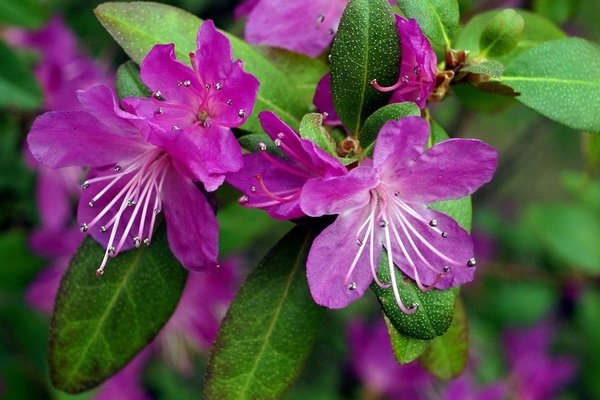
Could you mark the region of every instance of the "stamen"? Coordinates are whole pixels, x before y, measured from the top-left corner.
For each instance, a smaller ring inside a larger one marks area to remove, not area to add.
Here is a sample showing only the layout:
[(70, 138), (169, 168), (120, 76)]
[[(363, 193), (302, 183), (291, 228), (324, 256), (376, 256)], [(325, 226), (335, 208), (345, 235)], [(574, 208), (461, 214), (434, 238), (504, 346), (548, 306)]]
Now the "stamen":
[(298, 190), (292, 195), (286, 198), (280, 197), (268, 190), (265, 185), (261, 174), (257, 174), (256, 177), (258, 181), (260, 187), (267, 197), (268, 197), (280, 203), (287, 203), (292, 201), (296, 199), (300, 196), (300, 191)]

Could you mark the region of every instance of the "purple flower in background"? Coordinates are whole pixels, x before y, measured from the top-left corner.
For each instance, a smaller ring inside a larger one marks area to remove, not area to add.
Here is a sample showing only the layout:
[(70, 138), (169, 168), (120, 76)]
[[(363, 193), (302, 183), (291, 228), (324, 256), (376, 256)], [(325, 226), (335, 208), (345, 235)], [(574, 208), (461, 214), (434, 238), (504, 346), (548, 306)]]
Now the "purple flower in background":
[(396, 14), (396, 19), (402, 47), (402, 59), (400, 70), (399, 79), (397, 83), (389, 87), (383, 87), (378, 84), (376, 80), (372, 81), (373, 86), (378, 90), (387, 92), (394, 91), (389, 103), (409, 101), (416, 103), (421, 109), (424, 108), (428, 95), (432, 90), (435, 83), (437, 58), (428, 40), (424, 35), (415, 19), (408, 20)]
[(306, 214), (300, 209), (300, 200), (302, 189), (306, 183), (314, 179), (325, 179), (344, 175), (348, 172), (341, 162), (321, 149), (314, 143), (307, 139), (303, 139), (291, 128), (284, 123), (273, 112), (266, 111), (259, 113), (259, 119), (264, 130), (288, 159), (283, 159), (269, 153), (264, 143), (259, 143), (259, 154), (248, 154), (244, 155), (245, 166), (241, 171), (228, 175), (227, 182), (245, 193), (239, 201), (243, 206), (263, 209), (275, 219), (289, 219), (301, 217)]
[(245, 36), (246, 42), (282, 48), (314, 57), (319, 56), (331, 43), (348, 0), (328, 0), (290, 1), (284, 2), (276, 0), (248, 0), (236, 9), (236, 18), (248, 15), (245, 28)]
[(164, 209), (169, 243), (174, 254), (187, 269), (206, 270), (216, 266), (218, 226), (213, 210), (204, 195), (192, 181), (196, 178), (187, 166), (189, 161), (199, 156), (193, 149), (176, 148), (168, 150), (160, 146), (164, 136), (173, 135), (142, 118), (120, 110), (113, 91), (103, 86), (99, 86), (78, 94), (84, 111), (50, 112), (37, 118), (28, 136), (29, 148), (36, 159), (52, 169), (74, 165), (91, 167), (82, 186), (84, 190), (79, 203), (78, 216), (81, 231), (88, 232), (105, 247), (105, 255), (96, 273), (102, 274), (109, 256), (115, 256), (123, 250), (150, 244), (157, 214)]
[(405, 307), (400, 298), (394, 272), (390, 282), (380, 282), (376, 275), (383, 247), (387, 250), (390, 270), (395, 266), (415, 281), (421, 290), (446, 289), (472, 280), (474, 275), (473, 243), (468, 233), (450, 217), (427, 206), (432, 203), (467, 196), (491, 179), (497, 165), (497, 151), (480, 141), (473, 139), (449, 139), (424, 150), (429, 138), (429, 123), (418, 117), (406, 117), (398, 121), (389, 121), (382, 128), (377, 139), (372, 160), (368, 158), (346, 175), (326, 179), (306, 181), (300, 201), (301, 209), (309, 216), (337, 214), (337, 219), (316, 238), (308, 255), (307, 276), (312, 296), (318, 304), (331, 308), (341, 308), (361, 297), (373, 279), (382, 287), (392, 286), (399, 308), (408, 313), (416, 311), (416, 304)]
[(513, 397), (522, 400), (541, 400), (552, 398), (567, 384), (575, 377), (577, 366), (576, 361), (572, 358), (564, 356), (553, 357), (549, 354), (554, 330), (550, 322), (545, 322), (526, 330), (515, 330), (506, 332), (504, 336), (504, 343), (507, 354), (507, 361), (511, 372), (509, 381), (512, 385)]
[(334, 107), (331, 91), (330, 80), (330, 74), (326, 73), (320, 80), (317, 85), (313, 99), (313, 103), (318, 111), (323, 114), (323, 123), (330, 126), (343, 125)]
[(492, 383), (484, 387), (479, 387), (473, 380), (472, 374), (468, 371), (465, 371), (457, 378), (449, 382), (445, 387), (441, 396), (436, 399), (441, 400), (505, 400), (508, 392), (508, 389), (505, 383), (501, 381)]
[(164, 359), (178, 370), (182, 375), (189, 376), (193, 373), (193, 362), (192, 355), (197, 354), (207, 354), (210, 349), (215, 338), (220, 324), (242, 281), (242, 276), (240, 266), (240, 260), (233, 258), (224, 261), (218, 272), (210, 274), (190, 272), (181, 298), (175, 311), (155, 341), (159, 351)]
[(144, 368), (152, 355), (152, 344), (141, 352), (120, 371), (102, 384), (99, 389), (92, 397), (93, 400), (151, 400), (152, 398), (143, 388), (141, 382), (141, 377)]
[(364, 398), (417, 399), (425, 399), (430, 397), (426, 395), (432, 392), (435, 379), (416, 362), (403, 365), (399, 365), (394, 356), (386, 326), (381, 318), (371, 326), (361, 320), (354, 320), (349, 323), (347, 337), (351, 368), (364, 387), (365, 391), (372, 395)]
[(43, 29), (34, 32), (16, 28), (7, 29), (4, 36), (11, 45), (17, 48), (25, 48), (33, 50), (39, 53), (39, 60), (34, 67), (34, 73), (43, 90), (44, 96), (43, 108), (48, 111), (71, 110), (81, 108), (76, 96), (76, 90), (84, 90), (98, 84), (111, 86), (114, 80), (107, 67), (101, 65), (78, 49), (77, 39), (73, 32), (67, 27), (61, 17), (55, 15)]
[(127, 110), (147, 119), (169, 132), (153, 139), (155, 143), (171, 152), (195, 152), (199, 156), (188, 159), (188, 167), (205, 186), (207, 191), (214, 191), (222, 184), (226, 173), (239, 170), (243, 165), (241, 149), (230, 128), (242, 126), (252, 111), (257, 95), (259, 83), (254, 76), (243, 71), (241, 60), (232, 61), (231, 46), (226, 36), (216, 30), (212, 21), (207, 20), (200, 27), (197, 37), (198, 50), (189, 54), (192, 68), (175, 59), (174, 44), (155, 45), (141, 64), (141, 79), (154, 93), (150, 99), (127, 98), (123, 102)]

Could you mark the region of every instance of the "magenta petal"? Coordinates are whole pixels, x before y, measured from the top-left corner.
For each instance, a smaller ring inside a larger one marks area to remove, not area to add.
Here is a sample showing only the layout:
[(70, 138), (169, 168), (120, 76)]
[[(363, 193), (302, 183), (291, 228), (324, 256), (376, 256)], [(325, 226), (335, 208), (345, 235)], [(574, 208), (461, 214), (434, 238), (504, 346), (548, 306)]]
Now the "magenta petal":
[[(409, 241), (403, 230), (396, 223), (398, 231), (408, 255), (401, 249), (397, 241), (392, 240), (393, 262), (407, 275), (414, 280), (417, 280), (413, 265), (417, 271), (420, 282), (427, 286), (432, 285), (447, 265), (449, 270), (435, 287), (442, 290), (471, 281), (474, 277), (476, 267), (468, 267), (467, 263), (473, 256), (473, 243), (468, 233), (457, 224), (455, 220), (443, 213), (420, 206), (412, 206), (426, 221), (437, 220), (437, 229), (432, 228), (425, 222), (420, 221), (410, 215), (404, 214), (408, 221), (422, 237), (422, 241), (413, 232), (409, 230), (414, 246)], [(425, 259), (431, 268), (418, 256), (417, 249)], [(432, 251), (425, 243), (429, 243), (437, 252)], [(443, 236), (441, 232), (448, 234)]]
[(75, 165), (80, 166), (100, 166), (109, 164), (119, 160), (133, 158), (142, 151), (146, 145), (139, 134), (136, 139), (132, 131), (132, 126), (122, 125), (112, 126), (106, 125), (85, 111), (50, 112), (43, 114), (36, 119), (27, 138), (30, 149), (35, 158), (45, 165), (51, 168), (56, 168)]
[(211, 271), (217, 267), (218, 245), (218, 225), (215, 214), (207, 199), (191, 180), (187, 179), (174, 169), (166, 177), (163, 188), (163, 204), (167, 226), (168, 241), (172, 251), (185, 268), (196, 271)]
[(313, 99), (313, 103), (319, 112), (324, 114), (323, 123), (329, 125), (334, 125), (341, 124), (341, 122), (334, 107), (332, 97), (330, 83), (330, 74), (326, 73), (320, 80), (317, 85)]
[(439, 201), (458, 198), (470, 195), (485, 183), (490, 181), (497, 167), (498, 151), (477, 139), (450, 139), (445, 141), (438, 143), (426, 151), (403, 170), (398, 171), (396, 187), (400, 190), (405, 201), (428, 204)]
[(421, 118), (416, 116), (410, 116), (399, 119), (399, 121), (388, 121), (380, 130), (375, 146), (373, 157), (373, 168), (381, 168), (384, 163), (387, 166), (381, 171), (384, 173), (401, 168), (422, 154), (428, 140), (430, 131), (429, 124)]
[(378, 182), (377, 173), (372, 168), (362, 167), (358, 167), (350, 171), (348, 175), (341, 176), (330, 179), (308, 180), (302, 190), (300, 206), (307, 215), (314, 217), (329, 214), (340, 214), (346, 211), (364, 207), (371, 201), (371, 196), (369, 190), (375, 188)]
[[(368, 209), (360, 209), (339, 216), (334, 223), (325, 229), (314, 241), (308, 256), (307, 265), (307, 277), (310, 290), (313, 298), (317, 304), (330, 308), (342, 308), (361, 297), (369, 286), (373, 279), (372, 273), (369, 267), (369, 254), (368, 249), (364, 249), (357, 263), (356, 267), (348, 279), (346, 277), (355, 255), (361, 247), (357, 244), (357, 235), (359, 227), (362, 221), (366, 220), (368, 213)], [(373, 262), (378, 266), (381, 247), (378, 246)]]
[[(336, 31), (343, 11), (348, 1), (316, 0), (301, 2), (290, 1), (284, 2), (277, 0), (263, 0), (254, 6), (247, 19), (245, 31), (245, 37), (248, 42), (283, 48), (315, 57), (322, 53), (333, 40), (332, 33)], [(324, 16), (323, 22), (319, 22), (319, 16)]]
[(216, 30), (213, 20), (205, 20), (202, 24), (198, 32), (196, 41), (198, 49), (196, 52), (195, 61), (197, 70), (202, 72), (205, 83), (215, 84), (228, 75), (232, 66), (232, 52), (230, 43), (225, 35)]

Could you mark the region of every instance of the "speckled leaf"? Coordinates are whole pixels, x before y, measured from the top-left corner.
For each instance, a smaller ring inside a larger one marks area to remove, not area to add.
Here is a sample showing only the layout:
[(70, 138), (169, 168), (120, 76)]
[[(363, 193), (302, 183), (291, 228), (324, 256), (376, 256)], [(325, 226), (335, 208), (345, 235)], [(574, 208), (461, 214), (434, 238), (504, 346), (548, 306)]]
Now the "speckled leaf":
[(461, 69), (462, 72), (468, 72), (474, 74), (485, 75), (494, 78), (499, 78), (503, 75), (504, 67), (499, 61), (488, 60), (478, 64), (472, 64), (468, 66)]
[(389, 334), (393, 352), (397, 362), (400, 364), (406, 364), (415, 360), (424, 352), (428, 345), (429, 341), (416, 339), (402, 334), (395, 328), (389, 319), (384, 315), (386, 326)]
[[(409, 316), (400, 310), (396, 301), (392, 288), (383, 289), (373, 282), (370, 287), (376, 294), (384, 312), (399, 332), (413, 338), (423, 340), (430, 340), (445, 333), (451, 325), (455, 299), (459, 290), (458, 286), (444, 291), (433, 289), (428, 292), (421, 291), (413, 280), (401, 273), (398, 268), (394, 268), (400, 296), (406, 308), (412, 303), (418, 304), (418, 310)], [(383, 250), (377, 275), (382, 282), (390, 282), (390, 274), (388, 266), (388, 254)]]
[(400, 9), (405, 13), (407, 17), (416, 19), (420, 27), (427, 37), (433, 42), (441, 46), (450, 46), (453, 36), (459, 25), (459, 9), (457, 0), (397, 0)]
[(155, 233), (152, 245), (124, 252), (109, 261), (103, 276), (97, 277), (95, 272), (104, 254), (104, 249), (89, 237), (85, 239), (72, 260), (61, 282), (56, 299), (51, 325), (49, 344), (49, 360), (52, 382), (58, 389), (71, 393), (77, 393), (96, 386), (118, 371), (152, 340), (173, 313), (184, 287), (187, 272), (173, 256), (167, 242), (164, 225)]
[[(119, 3), (102, 3), (94, 11), (102, 24), (134, 62), (139, 64), (154, 45), (160, 43), (174, 43), (176, 56), (178, 60), (189, 64), (188, 52), (196, 50), (196, 34), (203, 20), (185, 11), (165, 4), (146, 2), (135, 2)], [(234, 59), (240, 58), (244, 64), (244, 70), (255, 75), (261, 83), (256, 104), (252, 114), (242, 128), (252, 132), (262, 132), (256, 115), (263, 110), (271, 110), (290, 125), (297, 126), (301, 118), (309, 109), (312, 99), (312, 94), (308, 97), (306, 89), (294, 86), (296, 81), (292, 80), (265, 57), (245, 42), (227, 32), (223, 32), (230, 40), (233, 51)], [(322, 73), (322, 66), (317, 73)]]
[(506, 67), (504, 75), (500, 80), (522, 93), (516, 99), (547, 117), (575, 129), (600, 133), (600, 94), (600, 46), (580, 38), (573, 37), (543, 43), (522, 54)]
[(150, 97), (151, 92), (140, 79), (140, 69), (133, 61), (127, 61), (118, 68), (116, 75), (115, 87), (120, 100), (126, 97)]
[(305, 271), (306, 258), (313, 239), (312, 235), (302, 227), (297, 226), (280, 240), (248, 277), (230, 307), (222, 323), (209, 360), (204, 389), (205, 398), (225, 400), (234, 399), (279, 399), (297, 377), (312, 346), (321, 323), (325, 309), (315, 304), (309, 292)]
[(375, 78), (381, 86), (389, 86), (397, 82), (399, 71), (401, 52), (395, 19), (387, 0), (350, 0), (342, 16), (336, 37), (333, 43), (330, 59), (331, 69), (330, 80), (333, 103), (339, 117), (347, 129), (357, 135), (366, 118), (389, 101), (391, 94), (377, 91), (370, 84)]
[(403, 102), (401, 103), (395, 103), (384, 106), (373, 113), (365, 122), (359, 136), (361, 146), (364, 152), (370, 156), (372, 153), (376, 138), (383, 125), (390, 120), (396, 120), (396, 121), (405, 116), (420, 116), (421, 112), (419, 108), (415, 103), (409, 102)]
[(299, 129), (299, 133), (301, 137), (312, 141), (329, 154), (336, 156), (336, 146), (335, 142), (328, 132), (323, 126), (323, 115), (319, 113), (310, 113), (303, 116)]
[(480, 54), (483, 57), (498, 57), (506, 54), (512, 51), (517, 45), (522, 35), (524, 27), (524, 19), (514, 9), (506, 9), (497, 13), (486, 25), (483, 30), (479, 40)]
[(449, 329), (445, 334), (436, 338), (429, 342), (429, 345), (420, 358), (420, 362), (430, 373), (443, 380), (449, 380), (455, 378), (460, 375), (466, 366), (468, 354), (468, 324), (466, 312), (463, 303), (459, 297), (456, 302), (453, 319)]

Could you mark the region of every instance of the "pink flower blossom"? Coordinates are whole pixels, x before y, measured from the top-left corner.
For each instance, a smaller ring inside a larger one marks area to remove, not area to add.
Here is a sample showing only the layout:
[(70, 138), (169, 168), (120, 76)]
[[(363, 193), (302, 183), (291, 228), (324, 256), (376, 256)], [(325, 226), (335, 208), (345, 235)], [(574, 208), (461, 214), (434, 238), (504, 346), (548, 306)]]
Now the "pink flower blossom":
[(202, 182), (208, 191), (214, 191), (222, 184), (226, 173), (238, 171), (243, 165), (241, 149), (230, 128), (242, 126), (252, 111), (257, 96), (259, 81), (252, 75), (243, 71), (241, 60), (232, 61), (231, 46), (226, 36), (216, 30), (212, 21), (207, 20), (200, 27), (197, 37), (197, 51), (189, 54), (192, 68), (175, 59), (173, 44), (154, 46), (141, 65), (141, 79), (154, 92), (151, 99), (128, 98), (123, 102), (127, 110), (151, 121), (171, 133), (160, 135), (153, 139), (156, 143), (171, 152), (195, 152), (200, 156), (187, 158), (187, 167)]
[(187, 166), (189, 158), (198, 157), (197, 153), (177, 148), (170, 151), (160, 146), (163, 137), (171, 134), (144, 119), (120, 110), (113, 91), (103, 86), (98, 86), (78, 95), (84, 111), (49, 112), (37, 118), (28, 136), (28, 143), (33, 156), (47, 166), (53, 168), (75, 165), (92, 167), (82, 185), (83, 191), (78, 210), (81, 231), (90, 232), (91, 236), (105, 247), (105, 255), (96, 273), (102, 274), (109, 256), (115, 256), (122, 250), (150, 244), (157, 214), (164, 209), (169, 243), (174, 254), (186, 268), (194, 270), (206, 270), (216, 267), (218, 226), (214, 213), (205, 196), (194, 184), (194, 175)]
[(450, 217), (427, 206), (432, 203), (467, 196), (491, 179), (497, 165), (497, 151), (476, 139), (451, 139), (436, 144), (425, 151), (429, 135), (429, 123), (418, 117), (406, 117), (398, 121), (389, 121), (382, 128), (376, 142), (372, 160), (366, 158), (346, 175), (306, 182), (300, 200), (301, 209), (309, 216), (338, 215), (336, 220), (316, 238), (309, 253), (307, 263), (307, 276), (312, 296), (318, 304), (331, 308), (342, 308), (362, 296), (373, 280), (382, 287), (392, 286), (399, 306), (405, 312), (415, 312), (417, 304), (413, 304), (407, 308), (400, 299), (395, 274), (391, 274), (391, 282), (380, 282), (376, 275), (382, 250), (387, 250), (390, 272), (395, 265), (405, 274), (412, 278), (423, 291), (431, 288), (446, 289), (472, 280), (474, 275), (473, 243), (468, 233)]
[(280, 120), (274, 113), (266, 111), (259, 114), (259, 119), (264, 130), (287, 158), (283, 159), (269, 153), (265, 143), (259, 143), (259, 154), (244, 154), (245, 167), (240, 171), (227, 176), (227, 182), (233, 186), (241, 190), (244, 194), (239, 201), (242, 206), (264, 209), (275, 219), (290, 219), (302, 217), (306, 214), (300, 209), (300, 198), (304, 185), (311, 180), (316, 179), (329, 178), (347, 174), (346, 169), (341, 162), (321, 149), (314, 143), (307, 139), (302, 139), (295, 131)]

